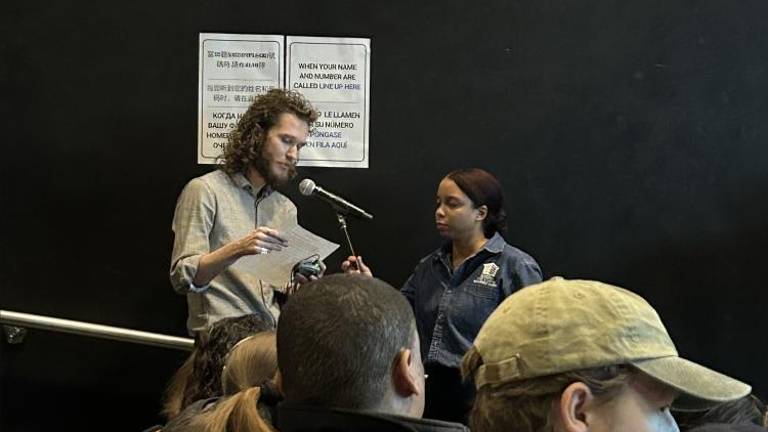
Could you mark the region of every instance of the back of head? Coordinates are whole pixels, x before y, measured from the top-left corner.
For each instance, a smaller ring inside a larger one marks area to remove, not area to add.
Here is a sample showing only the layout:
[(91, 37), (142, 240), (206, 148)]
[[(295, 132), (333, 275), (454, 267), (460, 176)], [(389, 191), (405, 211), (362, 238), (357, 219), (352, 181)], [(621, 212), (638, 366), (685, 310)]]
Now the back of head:
[(745, 424), (749, 423), (764, 427), (768, 426), (766, 422), (767, 410), (766, 406), (760, 399), (753, 395), (749, 395), (737, 400), (723, 403), (704, 411), (676, 411), (674, 415), (680, 427), (680, 430), (684, 432), (698, 426), (713, 423), (736, 424)]
[(223, 391), (223, 395), (231, 395), (245, 389), (260, 385), (274, 378), (277, 371), (277, 356), (275, 331), (266, 331), (249, 336), (237, 343), (226, 357), (221, 376)]
[(273, 432), (274, 429), (271, 424), (271, 417), (268, 410), (263, 408), (260, 402), (261, 387), (250, 387), (229, 397), (221, 399), (210, 409), (206, 409), (201, 412), (197, 413), (184, 424), (179, 423), (179, 428), (173, 430), (211, 432), (245, 431), (250, 432)]
[(242, 316), (223, 319), (212, 324), (205, 337), (197, 338), (201, 343), (195, 348), (196, 352), (190, 381), (187, 385), (185, 393), (183, 406), (186, 407), (194, 401), (222, 395), (221, 376), (225, 358), (234, 345), (241, 340), (255, 333), (266, 331), (272, 329), (272, 323), (256, 315), (252, 314)]
[(402, 349), (410, 348), (415, 336), (415, 323), (413, 313), (408, 303), (396, 289), (381, 280), (355, 274), (329, 275), (303, 286), (301, 290), (290, 298), (282, 311), (277, 332), (278, 360), (285, 400), (289, 402), (353, 409), (375, 409), (390, 389), (394, 359)]
[(551, 405), (569, 384), (582, 381), (597, 397), (610, 398), (638, 374), (681, 395), (675, 403), (682, 408), (705, 408), (721, 402), (737, 399), (749, 393), (751, 388), (745, 384), (679, 357), (673, 343), (655, 310), (641, 297), (627, 290), (595, 281), (554, 279), (527, 287), (508, 297), (491, 315), (481, 329), (463, 363), (463, 373), (474, 378), (477, 395), (471, 418), (472, 429), (478, 431), (502, 430), (539, 431), (551, 430)]
[(182, 411), (183, 407), (184, 396), (187, 386), (191, 381), (196, 352), (193, 351), (171, 378), (163, 396), (163, 409), (161, 413), (168, 421), (176, 417)]
[(747, 423), (747, 424), (714, 423), (699, 426), (688, 431), (693, 432), (765, 432), (766, 428), (756, 425)]
[(199, 430), (211, 432), (224, 432), (228, 430), (245, 431), (272, 431), (270, 411), (261, 402), (263, 389), (261, 385), (273, 379), (277, 370), (277, 363), (275, 339), (275, 332), (271, 330), (250, 335), (236, 343), (225, 357), (221, 378), (224, 395), (229, 397), (221, 399), (211, 408), (195, 414), (190, 420), (189, 430)]

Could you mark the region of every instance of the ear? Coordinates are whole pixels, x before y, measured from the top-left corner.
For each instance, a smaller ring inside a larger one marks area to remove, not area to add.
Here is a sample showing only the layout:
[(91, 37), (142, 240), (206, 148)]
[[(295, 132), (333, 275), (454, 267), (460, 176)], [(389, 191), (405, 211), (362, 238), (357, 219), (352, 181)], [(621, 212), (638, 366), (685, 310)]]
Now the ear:
[(424, 378), (417, 376), (413, 362), (414, 361), (411, 349), (401, 349), (396, 357), (393, 372), (393, 383), (395, 391), (401, 397), (406, 398), (415, 395), (419, 395), (422, 391), (422, 386), (419, 385), (419, 380)]
[(475, 209), (479, 212), (476, 218), (477, 221), (484, 221), (488, 214), (488, 209), (487, 205), (482, 205), (478, 207)]
[(562, 426), (562, 430), (569, 432), (586, 432), (590, 430), (586, 409), (594, 404), (594, 397), (589, 388), (583, 382), (575, 382), (571, 384), (561, 393), (559, 403), (553, 404), (553, 408), (556, 412), (557, 422)]

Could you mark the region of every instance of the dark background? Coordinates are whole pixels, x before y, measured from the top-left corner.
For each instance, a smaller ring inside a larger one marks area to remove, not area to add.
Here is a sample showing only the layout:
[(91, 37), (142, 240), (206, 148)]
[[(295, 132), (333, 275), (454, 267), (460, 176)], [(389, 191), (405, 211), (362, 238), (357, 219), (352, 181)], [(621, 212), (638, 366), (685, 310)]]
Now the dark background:
[[(478, 166), (497, 174), (504, 187), (510, 219), (509, 242), (534, 255), (548, 276), (595, 278), (634, 289), (658, 308), (682, 355), (753, 383), (757, 394), (768, 398), (765, 321), (768, 292), (764, 278), (768, 180), (768, 99), (768, 3), (759, 0), (535, 1), (496, 0), (480, 2), (179, 2), (12, 2), (4, 5), (0, 31), (2, 90), (2, 163), (0, 183), (0, 308), (185, 336), (186, 301), (172, 291), (167, 276), (172, 240), (170, 225), (176, 198), (186, 181), (211, 169), (196, 164), (198, 32), (367, 37), (372, 38), (370, 169), (303, 169), (303, 174), (376, 214), (374, 222), (349, 224), (354, 241), (377, 275), (399, 287), (421, 257), (440, 245), (433, 226), (433, 198), (440, 178), (454, 168)], [(186, 356), (183, 352), (32, 330), (23, 345), (0, 344), (0, 430), (31, 431), (56, 427), (108, 425), (112, 430), (139, 430), (159, 421), (160, 396), (167, 379)], [(294, 183), (286, 189), (299, 208), (302, 225), (340, 243), (341, 239), (331, 211), (298, 195)], [(344, 254), (339, 250), (327, 262), (335, 270)]]

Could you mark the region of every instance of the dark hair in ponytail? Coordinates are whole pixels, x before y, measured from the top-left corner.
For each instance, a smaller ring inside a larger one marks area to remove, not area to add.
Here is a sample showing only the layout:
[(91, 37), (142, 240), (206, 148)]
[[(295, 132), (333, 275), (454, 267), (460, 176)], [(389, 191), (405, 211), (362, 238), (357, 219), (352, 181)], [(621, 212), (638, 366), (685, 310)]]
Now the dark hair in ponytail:
[(484, 170), (476, 168), (467, 168), (450, 172), (446, 177), (454, 182), (470, 199), (476, 208), (485, 205), (488, 210), (487, 215), (483, 222), (483, 228), (485, 237), (490, 238), (497, 232), (503, 235), (506, 231), (506, 213), (504, 209), (503, 195), (501, 186), (497, 179), (491, 174)]

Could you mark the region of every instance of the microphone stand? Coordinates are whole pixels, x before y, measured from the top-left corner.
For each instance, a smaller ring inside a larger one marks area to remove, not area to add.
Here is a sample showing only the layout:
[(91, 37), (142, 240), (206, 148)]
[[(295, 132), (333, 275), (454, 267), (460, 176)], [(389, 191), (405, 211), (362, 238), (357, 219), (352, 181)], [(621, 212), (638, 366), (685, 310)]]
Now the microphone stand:
[(342, 213), (337, 211), (336, 214), (339, 223), (340, 229), (344, 232), (351, 255), (357, 257), (352, 244), (350, 236), (348, 231), (345, 217)]

